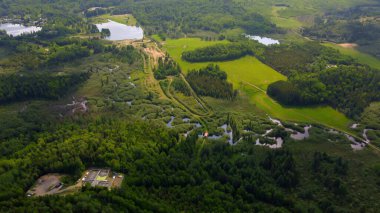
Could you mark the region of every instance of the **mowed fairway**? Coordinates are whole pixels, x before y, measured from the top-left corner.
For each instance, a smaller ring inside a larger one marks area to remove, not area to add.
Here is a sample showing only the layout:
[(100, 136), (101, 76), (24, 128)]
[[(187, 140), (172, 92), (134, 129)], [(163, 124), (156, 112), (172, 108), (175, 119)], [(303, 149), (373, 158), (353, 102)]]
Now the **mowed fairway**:
[[(319, 123), (329, 127), (347, 131), (350, 120), (341, 113), (327, 106), (311, 107), (284, 107), (266, 95), (265, 91), (270, 83), (280, 80), (286, 80), (286, 77), (261, 62), (254, 57), (250, 56), (247, 56), (237, 60), (214, 63), (219, 65), (221, 69), (227, 72), (229, 81), (234, 84), (234, 88), (237, 88), (246, 93), (250, 98), (253, 107), (257, 107), (274, 117), (286, 120), (298, 122)], [(211, 62), (197, 63), (190, 63), (182, 60), (181, 57), (182, 52), (227, 41), (215, 41), (211, 42), (207, 41), (202, 41), (196, 38), (182, 38), (184, 39), (170, 40), (165, 41), (164, 48), (180, 65), (184, 73), (186, 73), (192, 69), (198, 69), (207, 65)]]

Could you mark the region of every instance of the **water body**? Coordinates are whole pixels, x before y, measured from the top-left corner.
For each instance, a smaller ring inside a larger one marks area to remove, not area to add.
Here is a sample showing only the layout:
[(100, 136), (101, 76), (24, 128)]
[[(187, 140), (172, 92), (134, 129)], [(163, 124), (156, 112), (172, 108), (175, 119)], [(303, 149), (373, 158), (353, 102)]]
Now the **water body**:
[(42, 29), (41, 27), (31, 26), (24, 26), (20, 24), (4, 23), (5, 24), (0, 24), (0, 30), (5, 30), (8, 35), (17, 36), (19, 36), (23, 34), (29, 34), (31, 33), (40, 31)]
[(310, 125), (305, 127), (304, 126), (304, 131), (305, 129), (304, 133), (298, 132), (295, 133), (297, 134), (291, 134), (291, 138), (295, 140), (303, 140), (309, 137), (310, 136), (309, 134), (309, 130), (312, 126)]
[(354, 150), (360, 150), (365, 149), (363, 148), (367, 145), (366, 144), (362, 142), (358, 142), (355, 138), (347, 134), (345, 134), (347, 138), (351, 143), (352, 141), (351, 148)]
[(175, 118), (175, 116), (171, 116), (171, 118), (169, 122), (167, 123), (167, 127), (171, 128), (174, 126), (172, 124)]
[(351, 127), (353, 129), (355, 129), (360, 125), (356, 123), (352, 124)]
[(130, 26), (112, 21), (110, 20), (109, 19), (107, 23), (97, 24), (96, 25), (100, 32), (103, 29), (109, 29), (111, 34), (108, 38), (107, 36), (106, 39), (111, 41), (130, 40), (138, 40), (143, 39), (144, 36), (142, 28), (134, 26)]
[(363, 135), (362, 133), (364, 140), (368, 143), (370, 143), (370, 141), (367, 135), (367, 132), (370, 130), (374, 130), (372, 129), (364, 129), (363, 131)]
[(278, 137), (280, 138), (273, 138), (273, 140), (277, 141), (275, 142), (277, 143), (273, 144), (260, 143), (260, 139), (259, 138), (256, 140), (256, 144), (254, 145), (261, 146), (266, 146), (272, 149), (277, 149), (282, 148), (283, 144), (283, 142), (284, 142), (282, 138)]
[(223, 129), (224, 129), (224, 135), (228, 135), (229, 139), (228, 140), (229, 144), (231, 145), (235, 144), (233, 142), (233, 134), (232, 130), (230, 131), (227, 130), (228, 126), (229, 125), (225, 124), (220, 127)]
[(271, 38), (258, 36), (246, 35), (244, 36), (249, 39), (258, 41), (258, 42), (267, 46), (279, 44), (281, 43), (277, 40)]

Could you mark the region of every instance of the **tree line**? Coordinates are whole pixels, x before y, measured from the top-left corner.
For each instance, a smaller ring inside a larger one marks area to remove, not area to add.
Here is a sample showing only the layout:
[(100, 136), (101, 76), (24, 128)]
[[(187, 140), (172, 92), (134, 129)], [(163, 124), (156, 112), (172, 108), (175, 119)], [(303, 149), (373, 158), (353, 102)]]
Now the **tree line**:
[(232, 60), (240, 58), (247, 55), (252, 55), (256, 56), (261, 57), (264, 50), (264, 45), (260, 44), (255, 41), (239, 40), (235, 42), (224, 44), (218, 44), (201, 48), (196, 49), (191, 51), (186, 51), (182, 53), (182, 59), (191, 62), (198, 62), (217, 61), (221, 61)]
[(182, 53), (182, 59), (191, 62), (198, 62), (215, 61), (219, 61), (232, 60), (240, 58), (246, 55), (253, 55), (253, 51), (246, 45), (237, 43), (237, 44), (233, 43), (231, 44), (219, 44), (202, 48), (197, 49), (192, 51), (186, 51)]

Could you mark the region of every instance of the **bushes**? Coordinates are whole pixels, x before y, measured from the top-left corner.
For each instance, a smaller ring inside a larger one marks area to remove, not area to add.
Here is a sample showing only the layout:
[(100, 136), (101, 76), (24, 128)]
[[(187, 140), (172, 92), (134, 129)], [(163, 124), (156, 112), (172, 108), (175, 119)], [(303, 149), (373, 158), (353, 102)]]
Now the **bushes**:
[(142, 60), (142, 56), (140, 52), (137, 49), (130, 45), (127, 45), (129, 46), (119, 48), (115, 46), (113, 46), (110, 48), (113, 55), (117, 57), (121, 62), (127, 63), (130, 65), (131, 65), (140, 60)]

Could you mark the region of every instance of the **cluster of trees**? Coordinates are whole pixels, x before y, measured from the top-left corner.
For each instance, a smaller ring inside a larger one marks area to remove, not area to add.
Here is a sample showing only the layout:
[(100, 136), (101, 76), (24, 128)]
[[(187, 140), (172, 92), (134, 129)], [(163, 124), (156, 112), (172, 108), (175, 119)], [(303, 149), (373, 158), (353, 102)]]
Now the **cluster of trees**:
[(320, 104), (327, 103), (336, 108), (350, 117), (354, 118), (358, 118), (365, 108), (372, 102), (380, 100), (380, 89), (379, 85), (380, 81), (380, 75), (379, 71), (371, 69), (365, 66), (352, 66), (341, 66), (333, 68), (330, 68), (313, 76), (307, 75), (298, 75), (291, 78), (287, 81), (278, 81), (269, 85), (267, 92), (269, 95), (282, 103), (288, 105), (301, 105)]
[(322, 83), (326, 85), (326, 89), (328, 92), (328, 102), (350, 117), (357, 118), (370, 103), (376, 101), (380, 101), (380, 72), (364, 66), (341, 66), (339, 67), (330, 69), (325, 71), (320, 74), (319, 78)]
[(108, 37), (112, 34), (111, 33), (109, 29), (104, 29), (104, 27), (101, 31), (101, 37), (104, 38)]
[(236, 122), (235, 118), (229, 114), (228, 114), (227, 118), (227, 122), (226, 122), (228, 126), (230, 126), (232, 130), (232, 135), (233, 139), (232, 141), (233, 143), (239, 140), (240, 138), (240, 129), (238, 125), (238, 122)]
[(135, 48), (131, 45), (126, 46), (122, 47), (118, 47), (113, 45), (114, 46), (110, 46), (108, 49), (116, 58), (122, 62), (127, 63), (130, 65), (131, 65), (137, 62), (141, 62), (142, 60), (142, 54), (139, 50)]
[(192, 51), (186, 51), (182, 53), (182, 59), (183, 59), (190, 62), (196, 62), (217, 61), (221, 61), (237, 59), (246, 55), (253, 55), (253, 52), (251, 48), (247, 45), (240, 43), (233, 43), (229, 44), (219, 44), (202, 48), (197, 49)]
[(180, 92), (187, 96), (190, 96), (191, 94), (190, 88), (188, 86), (181, 78), (175, 78), (172, 83), (172, 85), (175, 90)]
[(109, 13), (110, 11), (110, 9), (108, 8), (95, 7), (90, 9), (89, 9), (84, 12), (84, 15), (88, 18), (89, 18), (93, 17), (98, 16)]
[(322, 71), (326, 69), (326, 67), (332, 66), (345, 65), (356, 64), (353, 58), (340, 54), (338, 50), (326, 47), (322, 45), (317, 42), (306, 42), (298, 45), (297, 43), (287, 44), (275, 45), (265, 48), (262, 55), (255, 55), (265, 63), (272, 67), (279, 72), (287, 76), (289, 76), (300, 73), (313, 73)]
[(328, 93), (325, 85), (317, 79), (308, 77), (303, 77), (296, 80), (288, 81), (283, 81), (283, 80), (275, 82), (269, 85), (267, 91), (268, 95), (269, 95), (282, 103), (288, 105), (308, 105), (321, 104), (326, 102), (327, 97)]
[(91, 52), (90, 51), (87, 47), (85, 47), (78, 45), (68, 45), (58, 49), (52, 54), (50, 56), (47, 61), (47, 64), (52, 65), (58, 65), (58, 64), (67, 62), (86, 57), (90, 56)]
[(76, 73), (69, 75), (53, 75), (46, 73), (17, 73), (19, 74), (1, 75), (0, 78), (0, 103), (7, 103), (11, 101), (17, 101), (35, 98), (41, 98), (56, 99), (66, 94), (78, 85), (88, 79), (89, 74), (85, 73)]
[(181, 72), (181, 70), (179, 66), (174, 60), (167, 56), (166, 56), (162, 58), (159, 58), (157, 67), (155, 67), (154, 72), (154, 74), (155, 78), (160, 80), (164, 79), (168, 76), (176, 76), (180, 74)]
[(220, 66), (211, 64), (206, 67), (198, 70), (192, 70), (187, 74), (186, 78), (189, 83), (196, 93), (200, 95), (231, 100), (235, 99), (238, 93), (237, 90), (233, 90), (233, 85), (227, 81), (227, 74), (218, 67)]

